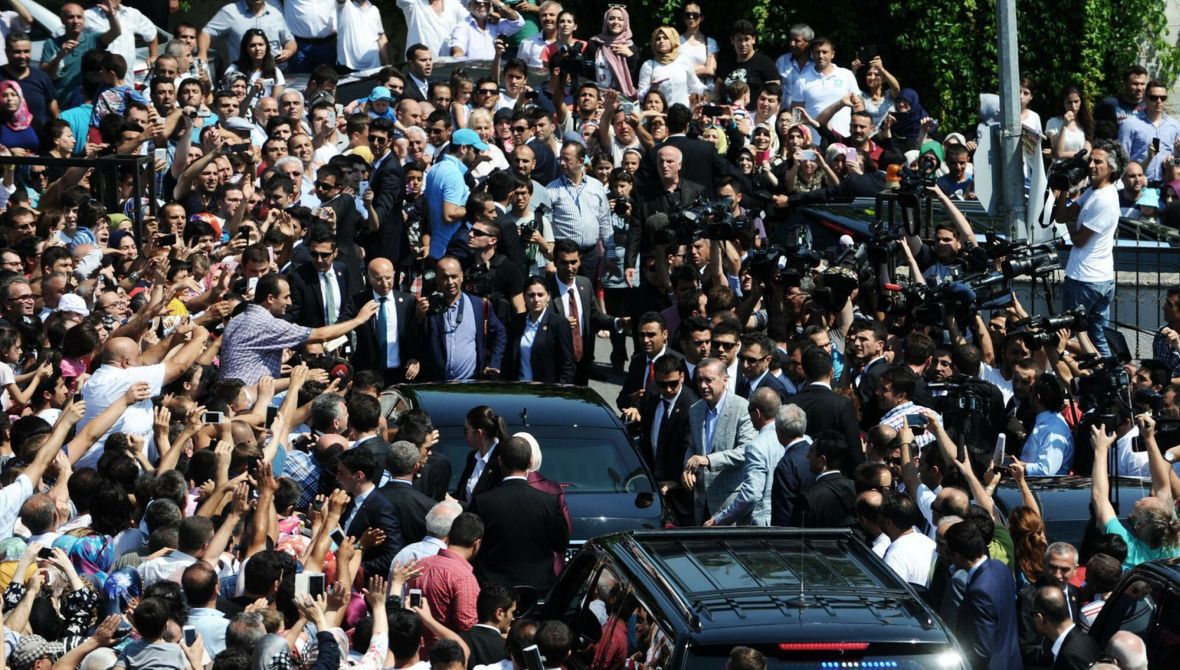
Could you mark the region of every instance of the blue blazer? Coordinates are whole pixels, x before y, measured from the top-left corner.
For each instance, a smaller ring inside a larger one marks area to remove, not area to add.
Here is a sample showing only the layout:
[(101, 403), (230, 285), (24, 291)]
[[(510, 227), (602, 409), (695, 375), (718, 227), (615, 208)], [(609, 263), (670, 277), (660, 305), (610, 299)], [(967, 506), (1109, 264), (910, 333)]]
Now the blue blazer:
[(956, 632), (968, 661), (974, 669), (985, 668), (999, 670), (1022, 667), (1018, 633), (1018, 618), (1016, 604), (1016, 584), (1011, 572), (1002, 562), (988, 558), (976, 571), (968, 583), (965, 595), (959, 609)]
[[(471, 304), (476, 324), (476, 359), (475, 379), (482, 379), (484, 367), (500, 370), (507, 338), (505, 328), (493, 310), (486, 310), (486, 333), (485, 329), (485, 299), (463, 292), (463, 299)], [(427, 316), (417, 323), (421, 336), (416, 340), (420, 346), (420, 371), (416, 381), (427, 382), (444, 380), (447, 359), (444, 314)]]

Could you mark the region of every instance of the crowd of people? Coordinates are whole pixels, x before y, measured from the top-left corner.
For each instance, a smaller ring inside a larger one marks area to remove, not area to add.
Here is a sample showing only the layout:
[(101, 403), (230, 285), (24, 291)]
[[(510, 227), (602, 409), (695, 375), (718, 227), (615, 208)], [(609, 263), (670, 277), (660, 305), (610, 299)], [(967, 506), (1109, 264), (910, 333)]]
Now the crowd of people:
[[(1005, 259), (982, 248), (957, 203), (974, 197), (970, 155), (997, 119), (995, 96), (984, 95), (979, 128), (945, 131), (872, 47), (853, 52), (799, 24), (779, 57), (763, 52), (753, 22), (707, 20), (694, 2), (649, 37), (633, 35), (626, 6), (582, 16), (554, 1), (397, 0), (408, 24), (405, 53), (391, 53), (379, 10), (368, 0), (242, 0), (225, 6), (203, 27), (180, 20), (164, 45), (146, 15), (115, 0), (46, 15), (35, 3), (9, 0), (0, 77), (0, 554), (4, 648), (0, 668), (234, 670), (250, 668), (517, 668), (535, 644), (548, 667), (663, 668), (635, 635), (574, 636), (569, 621), (516, 618), (521, 584), (544, 592), (560, 573), (572, 533), (562, 485), (541, 475), (542, 446), (482, 405), (465, 415), (466, 462), (449, 462), (427, 412), (391, 410), (381, 391), (401, 382), (496, 380), (586, 385), (590, 379), (623, 378), (615, 404), (630, 427), (672, 525), (847, 527), (930, 602), (957, 635), (972, 667), (1085, 668), (1107, 656), (1125, 670), (1147, 668), (1143, 640), (1126, 630), (1102, 648), (1086, 632), (1127, 568), (1180, 554), (1176, 512), (1180, 359), (1180, 287), (1169, 290), (1150, 360), (1122, 360), (1106, 326), (1115, 286), (1114, 243), (1119, 217), (1171, 216), (1180, 125), (1165, 112), (1168, 87), (1137, 66), (1126, 73), (1126, 89), (1092, 108), (1075, 86), (1043, 128), (1024, 81), (1021, 117), (1034, 161), (1087, 157), (1083, 179), (1056, 194), (1053, 217), (1069, 230), (1060, 321), (1028, 314), (1011, 293), (984, 308), (955, 287)], [(799, 206), (879, 193), (934, 160), (914, 197), (935, 200), (947, 219), (878, 244), (869, 254), (906, 288), (894, 293), (862, 261), (865, 241), (840, 239), (838, 257), (784, 242)], [(1052, 538), (1026, 477), (1092, 476), (1092, 538)], [(1110, 473), (1151, 483), (1124, 520), (1110, 503)], [(491, 62), (491, 75), (433, 77), (435, 57)], [(342, 75), (376, 71), (366, 97), (337, 96)], [(761, 670), (767, 662), (756, 649), (735, 648), (727, 668)], [(994, 494), (1005, 480), (1024, 501), (1005, 515)], [(35, 20), (53, 34), (34, 63), (29, 29)], [(135, 38), (148, 43), (147, 71), (137, 75)], [(606, 625), (611, 594), (594, 594), (600, 619)], [(611, 360), (594, 362), (599, 338)]]

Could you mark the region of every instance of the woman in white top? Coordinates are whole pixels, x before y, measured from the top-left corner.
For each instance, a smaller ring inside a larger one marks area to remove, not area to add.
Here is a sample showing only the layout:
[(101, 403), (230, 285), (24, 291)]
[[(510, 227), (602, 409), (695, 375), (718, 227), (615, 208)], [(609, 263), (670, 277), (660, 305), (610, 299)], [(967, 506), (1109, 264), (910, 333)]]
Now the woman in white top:
[(716, 70), (716, 55), (719, 51), (718, 45), (714, 39), (705, 36), (701, 30), (701, 25), (703, 20), (701, 7), (696, 3), (690, 2), (685, 5), (682, 13), (685, 29), (680, 38), (681, 49), (694, 65), (696, 76), (707, 85), (714, 75)]
[(669, 106), (679, 103), (691, 108), (690, 94), (703, 94), (707, 89), (696, 75), (693, 63), (680, 51), (679, 36), (676, 29), (666, 26), (654, 29), (652, 36), (652, 45), (653, 59), (645, 61), (640, 70), (638, 87), (641, 95), (646, 94), (649, 89), (657, 89), (662, 92)]
[(1089, 150), (1093, 131), (1093, 122), (1087, 102), (1082, 91), (1076, 86), (1068, 85), (1063, 89), (1061, 97), (1061, 114), (1050, 119), (1046, 125), (1045, 134), (1051, 142), (1050, 156), (1054, 159), (1072, 158), (1077, 152), (1083, 149)]
[(240, 45), (239, 60), (227, 66), (226, 73), (238, 72), (247, 75), (251, 90), (247, 98), (249, 102), (243, 101), (243, 110), (252, 107), (252, 102), (263, 97), (278, 98), (284, 89), (285, 81), (282, 72), (277, 69), (267, 36), (261, 29), (251, 28), (244, 33)]
[(472, 171), (473, 177), (477, 180), (487, 176), (496, 169), (509, 169), (509, 165), (502, 150), (495, 144), (493, 116), (487, 109), (478, 108), (471, 111), (467, 120), (467, 128), (475, 131), (482, 141), (488, 145), (488, 150), (484, 153), (489, 159), (478, 164)]

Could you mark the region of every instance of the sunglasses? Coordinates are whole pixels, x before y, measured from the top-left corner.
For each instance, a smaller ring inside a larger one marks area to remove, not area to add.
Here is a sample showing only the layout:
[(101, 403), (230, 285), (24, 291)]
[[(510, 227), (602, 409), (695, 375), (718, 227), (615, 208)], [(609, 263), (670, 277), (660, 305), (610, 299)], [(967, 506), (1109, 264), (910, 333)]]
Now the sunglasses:
[(335, 250), (327, 252), (310, 252), (310, 254), (313, 258), (320, 259), (326, 259), (332, 256), (336, 253)]
[(700, 19), (703, 15), (699, 12), (684, 12), (683, 17), (687, 19)]
[(655, 385), (661, 388), (670, 389), (680, 386), (681, 382), (678, 378), (673, 380), (665, 381), (656, 381)]
[(328, 183), (317, 181), (314, 185), (319, 188), (326, 190), (335, 188), (336, 184), (332, 183)]
[(528, 131), (529, 126), (511, 126), (510, 128), (511, 132), (516, 133), (523, 133)]
[(1166, 95), (1149, 95), (1147, 98), (1153, 101), (1166, 101), (1169, 97)]
[(482, 230), (473, 228), (469, 233), (474, 237), (492, 237), (492, 234)]
[(369, 135), (367, 140), (371, 143), (384, 143), (388, 142), (388, 137), (380, 135)]
[(740, 360), (748, 364), (754, 364), (769, 357), (767, 356), (740, 356)]
[(494, 95), (499, 93), (498, 89), (494, 88), (481, 88), (477, 90), (479, 94), (490, 95)]
[(713, 345), (721, 348), (727, 350), (732, 350), (740, 344), (737, 342), (713, 341)]

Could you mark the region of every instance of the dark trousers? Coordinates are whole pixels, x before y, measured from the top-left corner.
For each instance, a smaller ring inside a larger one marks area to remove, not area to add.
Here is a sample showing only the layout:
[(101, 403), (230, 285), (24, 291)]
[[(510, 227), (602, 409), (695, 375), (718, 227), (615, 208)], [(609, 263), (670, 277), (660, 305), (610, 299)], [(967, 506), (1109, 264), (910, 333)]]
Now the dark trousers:
[(289, 73), (310, 73), (314, 67), (322, 63), (336, 63), (337, 47), (337, 38), (333, 36), (328, 38), (311, 39), (296, 37), (297, 48), (296, 52), (289, 62), (287, 69)]

